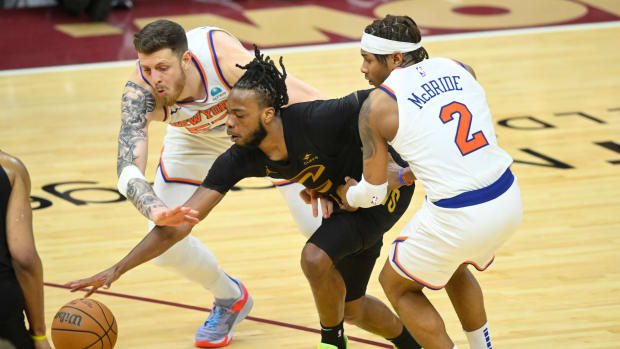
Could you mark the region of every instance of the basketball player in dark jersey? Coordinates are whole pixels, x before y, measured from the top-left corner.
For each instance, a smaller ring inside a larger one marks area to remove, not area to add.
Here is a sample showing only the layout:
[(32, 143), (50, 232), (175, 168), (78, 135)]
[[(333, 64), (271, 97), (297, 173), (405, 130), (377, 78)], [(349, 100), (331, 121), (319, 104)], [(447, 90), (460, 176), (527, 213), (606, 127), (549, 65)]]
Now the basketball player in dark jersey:
[[(30, 178), (24, 165), (16, 158), (0, 150), (0, 338), (6, 339), (19, 349), (51, 349), (50, 345), (46, 337), (46, 328), (44, 314), (43, 287), (43, 274), (41, 261), (35, 247), (32, 229), (32, 212), (30, 204)], [(24, 321), (24, 310), (31, 330), (26, 329)]]
[[(390, 193), (384, 204), (351, 212), (338, 208), (341, 201), (339, 191), (347, 176), (362, 179), (362, 158), (361, 143), (358, 131), (358, 116), (360, 108), (370, 91), (358, 91), (343, 98), (293, 104), (282, 109), (288, 102), (285, 83), (286, 71), (279, 72), (271, 60), (266, 58), (256, 48), (256, 58), (242, 69), (247, 70), (231, 91), (227, 105), (228, 112), (227, 131), (235, 145), (218, 157), (201, 186), (184, 206), (198, 210), (200, 219), (204, 218), (210, 211), (237, 182), (246, 177), (269, 177), (288, 179), (302, 184), (324, 200), (336, 203), (334, 211), (324, 210), (324, 221), (308, 241), (303, 250), (301, 260), (302, 268), (311, 286), (321, 321), (322, 337), (319, 349), (340, 349), (348, 347), (342, 326), (344, 319), (364, 329), (388, 339), (399, 349), (420, 348), (397, 317), (379, 300), (366, 294), (366, 287), (376, 260), (380, 253), (383, 234), (391, 228), (406, 210), (413, 194), (413, 186), (398, 187), (398, 166), (391, 166), (393, 174)], [(107, 287), (124, 272), (156, 256), (189, 233), (192, 228), (190, 224), (177, 227), (156, 226), (128, 256), (111, 268), (90, 278), (68, 283), (73, 290), (93, 286), (90, 292), (101, 286)], [(395, 152), (393, 158), (400, 159)]]

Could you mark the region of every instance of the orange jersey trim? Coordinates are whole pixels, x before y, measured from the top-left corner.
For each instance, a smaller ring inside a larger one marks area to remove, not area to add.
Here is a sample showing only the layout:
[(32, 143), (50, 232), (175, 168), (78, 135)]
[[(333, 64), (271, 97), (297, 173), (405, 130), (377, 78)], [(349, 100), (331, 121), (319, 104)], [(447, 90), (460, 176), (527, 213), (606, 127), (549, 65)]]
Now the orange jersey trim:
[(165, 168), (161, 154), (163, 154), (164, 148), (163, 146), (160, 155), (159, 167), (162, 175), (165, 181), (168, 182), (182, 183), (196, 185), (201, 185), (203, 181), (199, 181), (183, 178), (169, 177), (166, 172)]
[(201, 103), (206, 103), (209, 97), (209, 93), (207, 77), (203, 68), (198, 58), (191, 52), (190, 51), (190, 55), (196, 66), (198, 68), (202, 78), (205, 91), (205, 96), (204, 100), (196, 102), (197, 101), (178, 101), (175, 103), (180, 104)]
[(439, 290), (445, 287), (445, 285), (441, 286), (434, 286), (427, 283), (414, 276), (410, 273), (402, 266), (398, 260), (398, 244), (404, 242), (407, 238), (400, 237), (395, 240), (394, 245), (394, 253), (392, 261), (398, 268), (398, 269), (408, 277), (417, 283), (430, 289), (435, 290)]
[(479, 271), (483, 271), (485, 270), (491, 265), (495, 258), (495, 256), (493, 256), (489, 262), (483, 267), (478, 266), (475, 262), (471, 261), (465, 261), (464, 264), (469, 264), (473, 266)]
[(220, 80), (223, 84), (228, 90), (231, 90), (231, 87), (225, 79), (221, 71), (215, 50), (212, 35), (215, 30), (211, 30), (208, 35), (209, 49), (210, 49), (213, 65), (215, 68), (216, 73)]
[(288, 180), (283, 180), (281, 181), (272, 181), (272, 184), (276, 186), (281, 186), (293, 183), (295, 182)]

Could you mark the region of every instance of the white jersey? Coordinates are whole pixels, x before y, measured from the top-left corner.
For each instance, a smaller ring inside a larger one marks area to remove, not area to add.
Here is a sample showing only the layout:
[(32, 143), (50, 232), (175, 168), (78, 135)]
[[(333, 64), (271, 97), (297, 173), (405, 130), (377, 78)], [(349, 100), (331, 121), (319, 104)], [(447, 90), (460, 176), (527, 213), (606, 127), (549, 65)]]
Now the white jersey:
[(180, 102), (170, 107), (164, 107), (164, 121), (169, 124), (164, 142), (165, 152), (169, 147), (177, 155), (193, 155), (198, 147), (203, 155), (208, 155), (213, 159), (230, 147), (232, 143), (226, 134), (225, 125), (227, 115), (226, 108), (226, 103), (231, 86), (224, 78), (218, 63), (218, 58), (215, 51), (212, 36), (214, 31), (224, 30), (216, 27), (199, 27), (186, 33), (188, 41), (188, 48), (192, 58), (192, 62), (199, 72), (206, 95), (203, 99), (184, 103)]
[(213, 160), (233, 144), (226, 133), (225, 124), (227, 118), (226, 103), (231, 86), (225, 79), (220, 68), (217, 55), (214, 49), (213, 34), (216, 30), (225, 31), (216, 27), (199, 27), (186, 33), (188, 41), (188, 48), (192, 58), (192, 62), (200, 74), (206, 95), (203, 99), (189, 102), (181, 102), (169, 107), (164, 107), (164, 122), (168, 123), (167, 133), (164, 139), (164, 145), (161, 156), (160, 169), (166, 181), (199, 184), (206, 174), (202, 164), (205, 160)]
[(429, 200), (433, 202), (443, 199), (451, 198), (462, 193), (486, 187), (498, 180), (512, 162), (512, 158), (498, 146), (491, 116), (484, 91), (480, 85), (461, 63), (447, 58), (432, 58), (408, 67), (395, 69), (380, 87), (398, 101), (399, 123), (396, 135), (390, 143), (394, 148), (410, 166), (417, 179), (423, 184)]

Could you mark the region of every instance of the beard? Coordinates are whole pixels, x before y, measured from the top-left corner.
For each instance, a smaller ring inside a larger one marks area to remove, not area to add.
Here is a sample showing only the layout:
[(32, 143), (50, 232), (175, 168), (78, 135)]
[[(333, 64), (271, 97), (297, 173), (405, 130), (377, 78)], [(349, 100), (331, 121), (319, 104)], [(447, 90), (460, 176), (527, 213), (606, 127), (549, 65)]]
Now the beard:
[(178, 99), (184, 88), (186, 81), (186, 76), (184, 71), (181, 67), (180, 71), (182, 76), (174, 84), (174, 89), (169, 91), (172, 93), (162, 97), (159, 97), (162, 104), (169, 107), (175, 105)]
[(249, 136), (247, 142), (246, 140), (245, 144), (241, 145), (242, 147), (253, 148), (258, 148), (259, 145), (266, 136), (267, 135), (267, 131), (259, 120), (258, 122), (258, 126), (253, 133)]

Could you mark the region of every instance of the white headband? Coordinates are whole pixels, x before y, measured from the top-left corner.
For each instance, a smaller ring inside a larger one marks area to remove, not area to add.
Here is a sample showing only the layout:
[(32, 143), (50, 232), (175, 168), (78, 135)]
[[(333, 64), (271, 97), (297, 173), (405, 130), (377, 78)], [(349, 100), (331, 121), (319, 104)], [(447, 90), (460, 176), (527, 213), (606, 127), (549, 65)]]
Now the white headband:
[(361, 49), (367, 52), (375, 54), (391, 54), (397, 52), (404, 53), (414, 51), (422, 47), (421, 42), (415, 43), (396, 41), (378, 37), (367, 33), (363, 33), (361, 40)]

